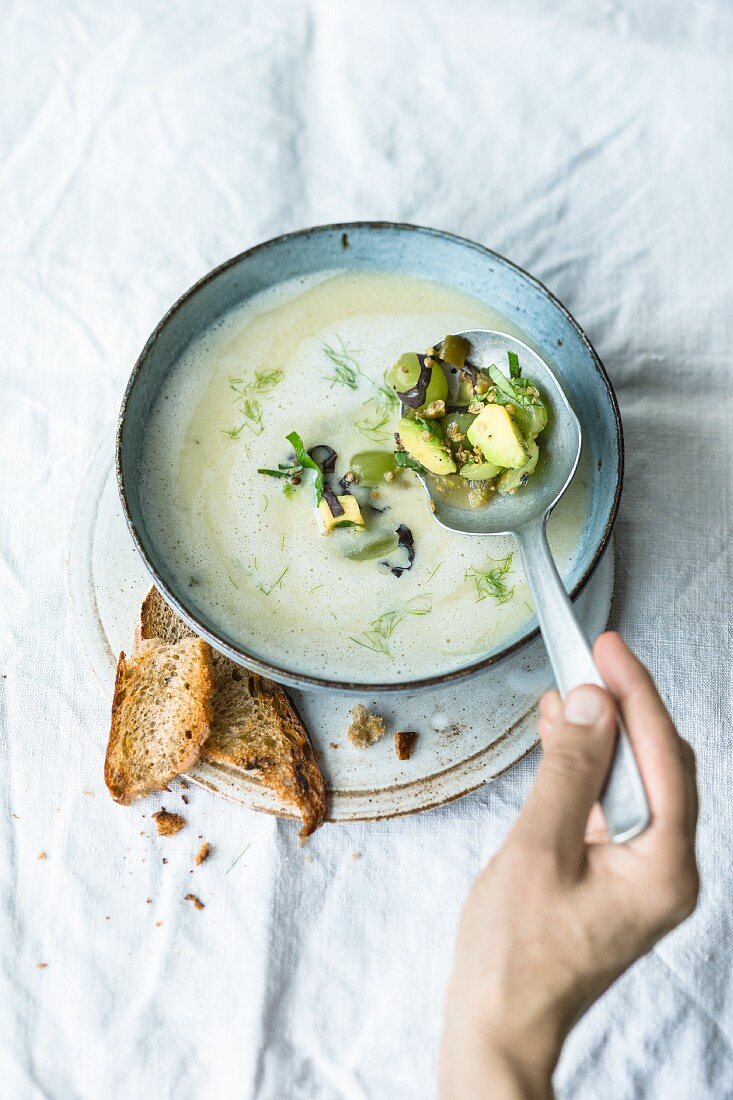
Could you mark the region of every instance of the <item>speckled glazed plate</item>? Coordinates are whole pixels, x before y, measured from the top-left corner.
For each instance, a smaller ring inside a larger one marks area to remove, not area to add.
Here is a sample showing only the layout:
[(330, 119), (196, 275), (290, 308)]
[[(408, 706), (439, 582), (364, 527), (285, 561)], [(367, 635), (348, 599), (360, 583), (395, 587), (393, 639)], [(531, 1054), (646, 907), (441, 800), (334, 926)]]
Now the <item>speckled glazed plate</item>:
[[(311, 733), (330, 791), (328, 819), (335, 822), (385, 818), (424, 810), (458, 798), (502, 773), (530, 751), (536, 742), (535, 715), (537, 699), (553, 680), (541, 640), (535, 640), (494, 666), (458, 684), (418, 694), (398, 693), (373, 699), (295, 690), (290, 692)], [(139, 605), (150, 584), (150, 576), (132, 542), (122, 513), (113, 472), (112, 434), (110, 430), (90, 464), (73, 513), (67, 559), (67, 580), (72, 613), (81, 644), (103, 692), (111, 699), (117, 655), (122, 648), (129, 653)], [(285, 816), (282, 804), (249, 774), (219, 765), (199, 764), (188, 775), (193, 781), (249, 808)], [(384, 716), (389, 730), (411, 729), (420, 735), (411, 760), (398, 761), (390, 735), (366, 751), (352, 747), (345, 735), (349, 709), (360, 699)], [(607, 624), (613, 593), (613, 547), (611, 543), (575, 604), (588, 637), (595, 638)], [(106, 731), (100, 729), (100, 767)]]

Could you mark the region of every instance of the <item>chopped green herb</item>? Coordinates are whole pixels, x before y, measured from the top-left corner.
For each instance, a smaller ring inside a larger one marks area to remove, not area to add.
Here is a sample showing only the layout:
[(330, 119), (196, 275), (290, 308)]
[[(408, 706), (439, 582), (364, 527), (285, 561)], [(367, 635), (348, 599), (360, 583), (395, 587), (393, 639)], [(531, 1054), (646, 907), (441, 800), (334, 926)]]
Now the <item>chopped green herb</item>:
[(395, 459), (396, 463), (399, 467), (408, 468), (420, 473), (424, 473), (426, 472), (423, 466), (415, 459), (405, 451), (395, 451)]
[(432, 606), (426, 606), (426, 601), (431, 599), (432, 594), (428, 593), (422, 596), (414, 597), (399, 608), (386, 612), (371, 622), (369, 629), (363, 632), (360, 638), (349, 637), (350, 641), (365, 648), (388, 657), (393, 656), (388, 643), (398, 626), (410, 615), (423, 615), (432, 612)]
[(296, 431), (294, 431), (285, 437), (294, 449), (297, 460), (303, 468), (308, 468), (314, 472), (314, 486), (317, 505), (321, 500), (324, 486), (322, 470), (307, 452), (301, 438)]
[(355, 422), (355, 426), (359, 432), (372, 441), (377, 443), (386, 441), (389, 438), (390, 432), (384, 428), (388, 424), (390, 417), (389, 410), (385, 410), (371, 418), (364, 418)]
[(229, 387), (235, 395), (235, 404), (244, 419), (235, 429), (223, 430), (225, 435), (234, 440), (239, 439), (245, 429), (259, 437), (264, 429), (262, 409), (259, 401), (250, 395), (268, 395), (284, 378), (284, 373), (280, 369), (255, 371), (253, 379), (229, 377)]
[(244, 430), (247, 429), (257, 436), (261, 435), (264, 429), (262, 410), (260, 404), (256, 399), (252, 400), (247, 399), (238, 401), (239, 409), (244, 418), (240, 425), (235, 428), (228, 430), (223, 430), (225, 435), (232, 439), (238, 439)]
[(284, 533), (281, 538), (280, 546), (281, 552), (284, 548), (285, 544), (285, 539), (286, 537)]
[(518, 356), (514, 351), (509, 351), (507, 352), (510, 374), (511, 379), (518, 379), (521, 374), (521, 369)]
[(264, 504), (263, 512), (266, 512), (269, 506), (270, 501), (268, 496), (265, 494), (263, 494)]
[(443, 562), (439, 562), (435, 567), (428, 578), (428, 582), (429, 584), (442, 566)]
[(496, 563), (491, 569), (472, 567), (465, 571), (465, 580), (471, 579), (475, 582), (477, 603), (489, 597), (494, 599), (501, 604), (507, 603), (512, 597), (514, 593), (514, 586), (508, 586), (503, 579), (511, 568), (513, 554), (510, 552), (505, 559), (492, 559), (487, 556), (488, 560)]
[(353, 390), (357, 389), (359, 385), (359, 377), (362, 373), (360, 366), (354, 355), (354, 350), (349, 350), (345, 344), (341, 336), (337, 334), (336, 336), (339, 346), (335, 347), (327, 343), (323, 344), (323, 350), (334, 366), (334, 375), (327, 377), (332, 385), (339, 384), (344, 385)]
[(277, 470), (265, 468), (258, 468), (257, 472), (264, 475), (281, 479), (289, 480), (302, 474), (303, 470), (302, 466), (296, 462), (292, 464), (280, 464)]
[(282, 585), (282, 582), (284, 577), (288, 571), (289, 567), (286, 567), (280, 575), (269, 588), (261, 583), (257, 587), (264, 595), (268, 596), (275, 590)]
[(488, 368), (489, 375), (496, 388), (495, 392), (490, 390), (488, 395), (494, 403), (505, 405), (510, 403), (518, 405), (529, 405), (538, 403), (537, 399), (524, 392), (505, 376), (493, 363)]
[(377, 391), (379, 395), (379, 401), (382, 406), (389, 410), (396, 409), (399, 405), (399, 400), (397, 397), (396, 393), (392, 388), (385, 386), (378, 386)]
[(373, 406), (376, 415), (371, 418), (366, 418), (356, 423), (356, 427), (369, 438), (377, 442), (384, 442), (389, 436), (383, 430), (393, 413), (399, 406), (399, 401), (394, 390), (375, 384), (376, 394), (364, 402), (364, 406)]
[(293, 496), (295, 490), (295, 486), (290, 482), (285, 482), (283, 485), (283, 494), (287, 499)]
[(236, 582), (232, 577), (231, 575), (228, 575), (228, 579), (235, 589), (239, 589), (239, 585)]
[(313, 587), (309, 590), (307, 594), (310, 595), (316, 591), (325, 586), (322, 584), (318, 584)]
[(275, 369), (271, 370), (255, 371), (253, 379), (229, 377), (229, 386), (237, 396), (242, 398), (251, 393), (266, 394), (270, 392), (283, 381), (285, 376), (282, 370)]

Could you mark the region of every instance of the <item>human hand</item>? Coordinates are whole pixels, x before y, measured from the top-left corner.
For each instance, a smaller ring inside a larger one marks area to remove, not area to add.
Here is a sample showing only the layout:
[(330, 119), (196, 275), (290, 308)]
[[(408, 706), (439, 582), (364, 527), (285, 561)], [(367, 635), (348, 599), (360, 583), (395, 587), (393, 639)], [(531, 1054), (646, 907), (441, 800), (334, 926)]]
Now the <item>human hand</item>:
[(630, 965), (693, 911), (699, 890), (694, 845), (697, 811), (694, 755), (689, 745), (679, 737), (651, 678), (617, 634), (599, 637), (593, 653), (604, 679), (620, 706), (647, 792), (652, 820), (646, 832), (621, 846), (610, 843), (597, 802), (614, 748), (615, 717), (613, 699), (599, 687), (583, 686), (570, 693), (564, 702), (554, 690), (543, 697), (538, 727), (544, 751), (534, 788), (503, 846), (474, 883), (461, 917), (453, 975), (448, 992), (441, 1060), (441, 1084), (444, 1100), (552, 1096), (551, 1077), (564, 1039), (577, 1019)]

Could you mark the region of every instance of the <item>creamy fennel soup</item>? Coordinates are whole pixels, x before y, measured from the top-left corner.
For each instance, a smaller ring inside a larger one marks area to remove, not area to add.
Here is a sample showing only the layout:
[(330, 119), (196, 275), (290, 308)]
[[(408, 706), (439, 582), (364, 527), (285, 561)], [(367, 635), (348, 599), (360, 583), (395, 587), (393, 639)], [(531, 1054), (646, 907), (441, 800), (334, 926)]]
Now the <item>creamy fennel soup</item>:
[[(522, 332), (480, 301), (431, 281), (395, 275), (363, 273), (324, 275), (265, 292), (223, 318), (187, 349), (164, 385), (150, 419), (142, 471), (142, 488), (151, 539), (191, 604), (252, 653), (283, 668), (312, 675), (360, 682), (396, 682), (448, 672), (494, 649), (521, 629), (533, 612), (518, 553), (511, 537), (469, 537), (447, 533), (432, 518), (425, 491), (410, 466), (390, 466), (401, 409), (384, 375), (405, 352), (433, 346), (447, 334), (478, 328), (498, 329), (522, 338)], [(548, 539), (561, 572), (569, 572), (589, 502), (588, 475), (582, 467), (551, 518)], [(322, 467), (321, 478), (347, 509), (317, 507), (317, 471), (299, 462), (295, 437)], [(367, 453), (364, 469), (352, 458)], [(384, 457), (386, 477), (379, 472), (380, 453)]]

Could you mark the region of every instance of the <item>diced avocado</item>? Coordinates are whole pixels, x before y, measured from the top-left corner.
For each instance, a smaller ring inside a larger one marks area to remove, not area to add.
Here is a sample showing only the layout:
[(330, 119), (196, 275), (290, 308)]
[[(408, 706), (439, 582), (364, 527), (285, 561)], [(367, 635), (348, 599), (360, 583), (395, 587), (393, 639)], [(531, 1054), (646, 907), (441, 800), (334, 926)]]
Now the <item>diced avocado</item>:
[(322, 534), (327, 535), (333, 530), (343, 526), (364, 527), (364, 522), (358, 502), (352, 495), (348, 494), (336, 497), (343, 510), (343, 515), (337, 516), (333, 515), (326, 499), (321, 499), (317, 511)]
[(532, 394), (528, 393), (527, 388), (532, 385), (531, 380), (516, 377), (508, 379), (495, 365), (491, 365), (488, 369), (491, 381), (495, 384), (504, 402), (508, 401), (515, 407), (515, 421), (519, 429), (526, 438), (535, 438), (545, 427), (548, 419), (546, 407), (543, 402)]
[(535, 470), (539, 457), (539, 449), (534, 440), (528, 440), (526, 444), (529, 450), (529, 458), (523, 466), (517, 469), (506, 469), (497, 482), (496, 489), (502, 494), (510, 493), (523, 486)]
[(443, 360), (452, 366), (460, 369), (464, 366), (470, 347), (469, 341), (463, 337), (455, 335), (447, 335), (444, 339), (440, 351), (440, 355)]
[(517, 426), (525, 437), (534, 439), (546, 426), (548, 421), (547, 407), (542, 403), (527, 405), (517, 405), (515, 410), (514, 419)]
[[(420, 374), (420, 363), (416, 353), (404, 353), (387, 372), (386, 379), (389, 385), (398, 393), (407, 391), (417, 384)], [(435, 364), (431, 368), (430, 380), (427, 388), (425, 400), (421, 408), (440, 400), (445, 401), (448, 395), (448, 382), (444, 372), (439, 364)]]
[(503, 468), (495, 465), (489, 462), (469, 462), (460, 467), (459, 472), (461, 476), (469, 480), (476, 481), (483, 481), (492, 479), (501, 474)]
[(529, 450), (511, 417), (504, 406), (496, 405), (487, 405), (477, 416), (475, 421), (468, 430), (468, 438), (472, 445), (480, 450), (488, 462), (503, 467), (517, 469), (525, 465), (529, 456)]
[(456, 464), (437, 425), (420, 418), (402, 418), (398, 425), (399, 438), (406, 451), (429, 472), (440, 475), (450, 474), (456, 472)]

